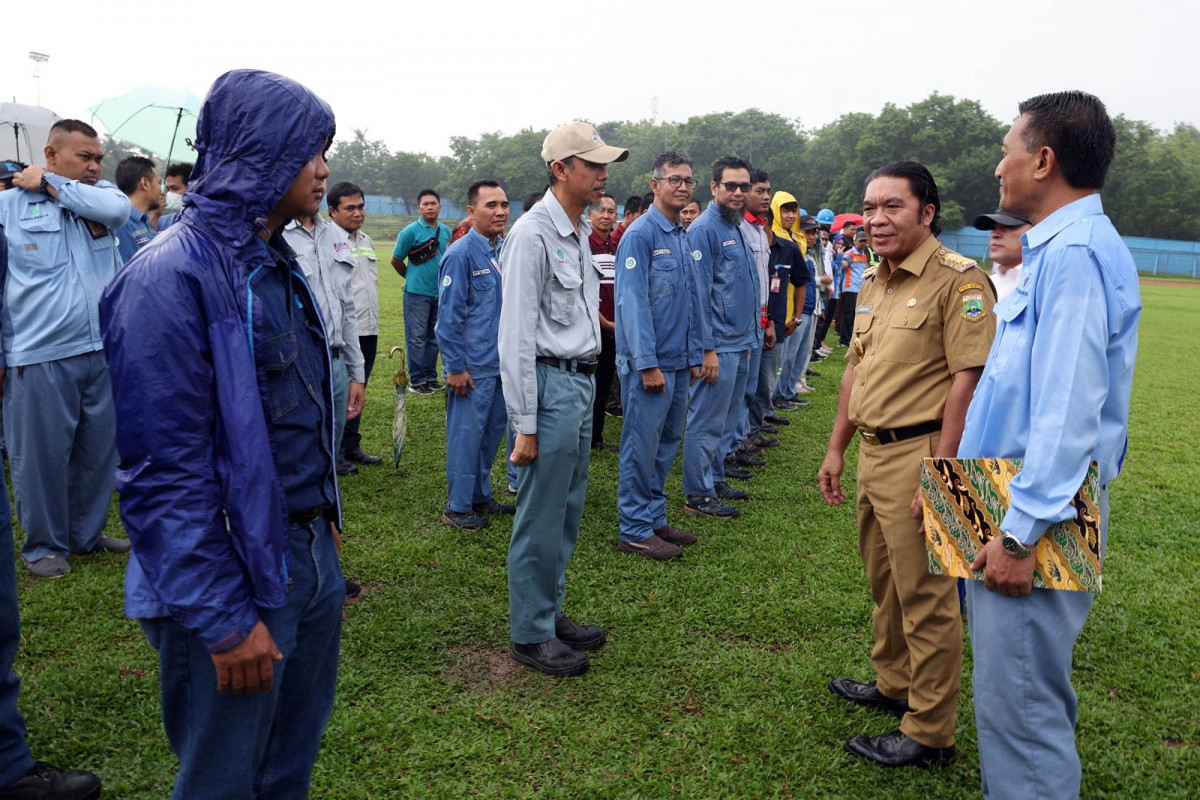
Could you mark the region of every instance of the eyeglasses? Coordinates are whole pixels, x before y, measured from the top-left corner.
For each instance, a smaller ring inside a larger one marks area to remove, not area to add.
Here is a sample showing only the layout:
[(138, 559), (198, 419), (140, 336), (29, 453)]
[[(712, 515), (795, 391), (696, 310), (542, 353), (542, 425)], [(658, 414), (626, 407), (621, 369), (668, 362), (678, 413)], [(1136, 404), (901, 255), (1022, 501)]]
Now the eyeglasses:
[(683, 185), (692, 190), (697, 184), (697, 180), (691, 177), (685, 178), (679, 176), (674, 175), (656, 180), (664, 180), (673, 188), (677, 188)]
[(728, 193), (733, 193), (739, 190), (744, 193), (749, 192), (752, 186), (752, 184), (748, 182), (740, 183), (731, 181), (727, 181), (721, 184)]

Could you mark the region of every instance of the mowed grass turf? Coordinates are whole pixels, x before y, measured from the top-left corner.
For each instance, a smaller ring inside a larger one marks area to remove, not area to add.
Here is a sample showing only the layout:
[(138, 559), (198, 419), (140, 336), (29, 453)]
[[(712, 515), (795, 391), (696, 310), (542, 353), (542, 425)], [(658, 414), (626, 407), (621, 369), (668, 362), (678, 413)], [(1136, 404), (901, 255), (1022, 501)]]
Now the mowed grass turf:
[[(512, 518), (500, 518), (483, 532), (465, 533), (440, 523), (444, 492), (444, 397), (408, 395), (408, 442), (398, 469), (390, 462), (394, 364), (387, 349), (401, 342), (401, 284), (380, 247), (383, 332), (363, 424), (366, 448), (388, 460), (340, 482), (345, 502), (344, 562), (347, 575), (365, 584), (362, 598), (346, 603), (338, 697), (314, 774), (312, 796), (337, 798), (458, 797), (788, 797), (937, 798), (978, 796), (979, 774), (968, 646), (959, 709), (957, 764), (938, 771), (883, 770), (842, 752), (846, 738), (894, 729), (892, 716), (846, 705), (826, 689), (832, 676), (870, 680), (871, 602), (857, 551), (852, 507), (828, 508), (818, 494), (816, 477), (833, 415), (844, 350), (819, 365), (811, 407), (789, 414), (793, 422), (749, 489), (741, 520), (729, 522), (683, 517), (678, 466), (668, 482), (670, 520), (701, 536), (678, 562), (656, 563), (616, 551), (616, 454), (594, 456), (581, 537), (567, 574), (567, 612), (582, 621), (605, 625), (610, 638), (584, 677), (556, 680), (515, 665), (508, 656), (506, 557)], [(1200, 634), (1197, 630), (1200, 498), (1200, 324), (1198, 287), (1146, 285), (1128, 461), (1112, 492), (1112, 520), (1105, 583), (1076, 650), (1075, 681), (1080, 697), (1079, 737), (1085, 798), (1193, 798), (1200, 794)], [(122, 618), (123, 556), (73, 557), (74, 573), (56, 582), (35, 579), (18, 569), (24, 642), (16, 663), (34, 757), (99, 772), (110, 798), (166, 798), (176, 768), (160, 724), (156, 658), (135, 622)], [(498, 499), (506, 500), (503, 465), (498, 458), (491, 480)], [(622, 421), (609, 418), (605, 438), (617, 443)], [(846, 486), (852, 486), (856, 447), (848, 452)], [(114, 507), (110, 531), (121, 533)]]

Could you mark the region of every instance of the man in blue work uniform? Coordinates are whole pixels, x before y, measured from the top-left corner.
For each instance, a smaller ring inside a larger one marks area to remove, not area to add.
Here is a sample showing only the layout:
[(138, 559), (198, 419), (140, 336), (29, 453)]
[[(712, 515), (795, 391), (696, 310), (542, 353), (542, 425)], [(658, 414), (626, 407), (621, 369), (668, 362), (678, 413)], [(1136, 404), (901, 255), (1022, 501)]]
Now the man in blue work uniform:
[(516, 661), (554, 676), (579, 675), (588, 668), (587, 650), (602, 646), (607, 636), (599, 626), (580, 626), (561, 612), (565, 590), (565, 568), (575, 548), (581, 522), (591, 450), (594, 377), (601, 345), (598, 310), (600, 272), (591, 258), (585, 209), (604, 194), (608, 163), (626, 160), (629, 151), (606, 145), (592, 125), (577, 121), (551, 131), (544, 140), (541, 156), (548, 169), (550, 186), (542, 201), (523, 214), (508, 236), (502, 259), (503, 302), (498, 345), (504, 397), (516, 438), (510, 459), (518, 466), (517, 507), (508, 560), (512, 655)]
[(501, 385), (497, 343), (502, 300), (499, 268), (504, 229), (509, 216), (509, 202), (502, 187), (494, 180), (479, 180), (468, 187), (467, 206), (471, 227), (467, 234), (450, 246), (441, 262), (440, 311), (435, 329), (446, 375), (446, 420), (447, 440), (446, 471), (448, 495), (442, 522), (466, 530), (476, 530), (489, 525), (481, 513), (515, 513), (515, 507), (495, 501), (490, 488), (490, 472), (508, 420)]
[(160, 209), (166, 202), (153, 160), (142, 156), (132, 156), (122, 160), (118, 165), (114, 176), (117, 187), (130, 199), (131, 211), (128, 221), (116, 231), (118, 250), (124, 263), (128, 263), (135, 253), (151, 241), (156, 234), (156, 226), (150, 215)]
[(1023, 274), (1015, 290), (995, 307), (1000, 326), (969, 410), (957, 454), (963, 458), (1023, 458), (1022, 469), (1010, 483), (1011, 499), (998, 536), (986, 544), (971, 567), (984, 570), (985, 581), (968, 581), (969, 624), (974, 656), (974, 692), (984, 798), (1074, 798), (1080, 795), (1081, 767), (1075, 744), (1077, 698), (1071, 682), (1073, 648), (1094, 599), (1093, 593), (1031, 588), (1035, 559), (1027, 557), (1049, 526), (1076, 514), (1071, 504), (1092, 460), (1099, 463), (1102, 551), (1108, 531), (1108, 486), (1119, 474), (1128, 448), (1128, 423), (1141, 303), (1135, 262), (1103, 210), (1099, 193), (1114, 155), (1116, 133), (1104, 105), (1094, 96), (1075, 91), (1037, 96), (1019, 104), (1020, 115), (1005, 137), (996, 176), (1001, 181), (1000, 206), (1007, 213), (1025, 215), (1034, 225), (1023, 236)]
[(655, 198), (653, 205), (636, 220), (622, 238), (617, 253), (615, 283), (617, 362), (620, 371), (624, 412), (618, 485), (618, 510), (620, 526), (619, 550), (665, 561), (682, 555), (680, 546), (695, 543), (695, 535), (667, 523), (665, 481), (681, 443), (690, 387), (698, 378), (711, 382), (716, 379), (717, 359), (714, 351), (702, 349), (708, 336), (695, 271), (695, 262), (678, 214), (690, 201), (695, 184), (690, 157), (679, 151), (667, 151), (654, 159), (650, 184)]
[(710, 338), (702, 343), (705, 350), (714, 350), (719, 364), (716, 382), (698, 381), (691, 388), (684, 447), (683, 480), (686, 514), (728, 519), (741, 515), (738, 509), (723, 504), (716, 495), (715, 483), (724, 482), (725, 432), (731, 432), (743, 407), (749, 352), (759, 337), (759, 278), (754, 255), (739, 228), (750, 183), (751, 165), (742, 159), (728, 155), (714, 162), (711, 190), (715, 199), (687, 230), (687, 238), (695, 259), (702, 303), (701, 313), (708, 319)]
[(317, 211), (329, 172), (322, 157), (335, 132), (330, 106), (283, 75), (237, 69), (216, 79), (197, 120), (198, 158), (180, 219), (167, 234), (137, 255), (107, 288), (100, 307), (118, 420), (120, 512), (135, 545), (126, 580), (126, 615), (137, 619), (158, 655), (164, 728), (180, 766), (173, 797), (305, 797), (335, 690), (345, 586), (336, 549), (340, 506), (335, 482), (334, 407), (330, 354), (318, 305), (281, 232), (285, 220)]
[(5, 230), (9, 256), (0, 291), (0, 328), (3, 332), (0, 378), (3, 382), (3, 414), (17, 516), (26, 534), (21, 556), (32, 574), (55, 579), (71, 571), (68, 554), (129, 550), (129, 541), (102, 536), (111, 503), (117, 458), (112, 397), (96, 305), (105, 286), (122, 264), (113, 232), (129, 219), (130, 201), (115, 185), (100, 180), (103, 151), (95, 129), (78, 120), (60, 120), (53, 125), (45, 150), (46, 168), (31, 166), (13, 176), (14, 189), (0, 193), (0, 224)]

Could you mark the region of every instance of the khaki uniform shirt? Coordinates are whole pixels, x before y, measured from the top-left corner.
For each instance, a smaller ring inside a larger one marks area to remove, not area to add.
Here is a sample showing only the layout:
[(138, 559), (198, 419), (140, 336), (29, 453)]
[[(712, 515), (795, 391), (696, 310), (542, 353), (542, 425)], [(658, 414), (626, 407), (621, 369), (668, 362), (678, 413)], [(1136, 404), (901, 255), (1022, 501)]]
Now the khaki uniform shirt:
[(943, 247), (932, 234), (907, 258), (895, 266), (884, 258), (858, 294), (853, 336), (847, 356), (855, 368), (848, 406), (849, 421), (865, 431), (888, 430), (941, 420), (954, 372), (984, 365), (995, 334), (994, 294), (986, 274), (971, 260)]

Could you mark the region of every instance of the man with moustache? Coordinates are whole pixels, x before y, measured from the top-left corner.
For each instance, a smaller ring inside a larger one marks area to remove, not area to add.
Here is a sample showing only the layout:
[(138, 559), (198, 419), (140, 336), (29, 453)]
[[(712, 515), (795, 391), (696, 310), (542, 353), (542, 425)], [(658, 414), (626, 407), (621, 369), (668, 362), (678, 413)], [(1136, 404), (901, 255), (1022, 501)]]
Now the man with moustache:
[(698, 201), (694, 199), (680, 211), (679, 216), (680, 221), (686, 231), (692, 222), (700, 215), (701, 211), (700, 205)]
[(601, 627), (579, 625), (562, 613), (566, 565), (575, 547), (581, 521), (590, 459), (596, 361), (601, 347), (598, 309), (600, 273), (591, 259), (585, 209), (604, 194), (608, 163), (626, 160), (629, 151), (606, 145), (592, 125), (576, 121), (551, 131), (544, 140), (541, 156), (547, 168), (551, 186), (540, 203), (525, 212), (510, 232), (501, 260), (503, 295), (498, 344), (503, 393), (516, 438), (511, 459), (518, 469), (517, 506), (508, 560), (512, 653), (514, 660), (553, 676), (581, 675), (589, 666), (585, 651), (601, 647), (607, 638)]
[(1116, 131), (1103, 103), (1093, 95), (1074, 91), (1037, 96), (1019, 104), (1020, 115), (1005, 136), (996, 175), (1000, 182), (1000, 206), (1012, 215), (1023, 215), (1033, 225), (1022, 236), (1026, 261), (1019, 285), (996, 309), (1000, 328), (968, 413), (958, 457), (1022, 459), (1022, 468), (1010, 483), (1010, 501), (998, 535), (987, 542), (971, 567), (984, 572), (984, 581), (967, 581), (969, 620), (974, 659), (974, 696), (984, 798), (1074, 798), (1080, 796), (1081, 766), (1075, 743), (1077, 697), (1071, 683), (1073, 649), (1094, 600), (1093, 593), (1032, 588), (1035, 559), (1028, 556), (1051, 525), (1076, 515), (1071, 502), (1093, 460), (1099, 465), (1102, 552), (1108, 535), (1108, 486), (1119, 475), (1128, 449), (1128, 421), (1141, 306), (1137, 270), (1129, 251), (1103, 210), (1099, 193), (1115, 152)]
[(613, 293), (614, 269), (618, 240), (613, 231), (617, 216), (617, 206), (614, 198), (607, 194), (588, 207), (588, 217), (592, 225), (589, 244), (593, 262), (601, 273), (599, 293), (599, 308), (602, 349), (598, 361), (593, 419), (592, 450), (618, 451), (618, 447), (604, 443), (603, 434), (605, 417), (605, 407), (611, 392), (616, 363), (615, 318)]
[(198, 158), (183, 213), (169, 234), (138, 255), (108, 286), (99, 310), (118, 419), (120, 507), (135, 547), (126, 578), (126, 615), (137, 619), (158, 655), (164, 729), (180, 765), (173, 798), (306, 797), (324, 726), (333, 707), (345, 587), (336, 547), (340, 507), (335, 478), (333, 385), (329, 349), (316, 300), (282, 235), (285, 220), (317, 212), (329, 173), (323, 157), (335, 133), (330, 107), (304, 87), (278, 74), (238, 69), (216, 79), (197, 121)]
[(501, 384), (497, 339), (501, 309), (500, 258), (504, 241), (502, 235), (509, 216), (509, 202), (503, 188), (495, 180), (483, 179), (470, 184), (467, 194), (467, 209), (473, 229), (449, 247), (442, 259), (438, 319), (435, 330), (446, 374), (446, 422), (447, 440), (446, 469), (448, 497), (442, 521), (463, 530), (476, 530), (489, 526), (484, 514), (513, 514), (515, 507), (494, 500), (490, 486), (490, 473), (507, 421)]
[(655, 158), (650, 185), (656, 199), (623, 236), (617, 253), (616, 290), (618, 368), (622, 377), (622, 402), (625, 410), (618, 482), (619, 550), (662, 561), (680, 557), (681, 546), (695, 543), (695, 534), (672, 527), (667, 521), (665, 481), (681, 443), (690, 387), (698, 379), (711, 382), (716, 379), (717, 354), (702, 347), (708, 333), (695, 274), (695, 262), (678, 214), (690, 201), (695, 184), (690, 157), (679, 151), (666, 151)]
[(4, 331), (0, 365), (5, 433), (17, 517), (26, 534), (20, 555), (32, 575), (56, 579), (72, 571), (67, 556), (101, 551), (128, 552), (129, 541), (102, 536), (111, 504), (117, 458), (113, 403), (97, 309), (102, 290), (122, 265), (114, 234), (129, 218), (131, 202), (114, 184), (100, 180), (103, 150), (95, 130), (79, 120), (60, 120), (52, 126), (45, 149), (46, 167), (30, 166), (13, 175), (14, 189), (0, 193), (0, 223), (7, 241), (8, 263), (0, 291), (0, 328)]
[(989, 240), (989, 257), (993, 263), (991, 277), (998, 301), (1008, 296), (1019, 284), (1022, 272), (1022, 235), (1032, 226), (1027, 216), (1007, 212), (998, 208), (995, 213), (978, 215), (972, 223), (977, 230), (990, 231)]
[(754, 253), (739, 226), (744, 216), (745, 199), (751, 188), (751, 164), (736, 156), (725, 156), (714, 162), (711, 188), (714, 200), (686, 232), (696, 262), (702, 313), (708, 320), (709, 331), (702, 349), (714, 351), (718, 361), (715, 380), (699, 380), (692, 386), (687, 418), (687, 434), (684, 445), (683, 486), (686, 497), (684, 513), (726, 519), (739, 517), (739, 510), (721, 503), (715, 484), (724, 482), (725, 432), (733, 430), (742, 409), (750, 350), (759, 339), (759, 282)]
[(921, 457), (956, 455), (965, 414), (993, 337), (992, 294), (986, 275), (972, 261), (944, 248), (936, 238), (941, 228), (939, 194), (929, 170), (914, 162), (896, 162), (879, 168), (868, 177), (863, 204), (864, 225), (882, 261), (863, 285), (856, 307), (843, 310), (855, 314), (847, 367), (842, 378), (834, 427), (819, 475), (821, 493), (831, 506), (846, 502), (840, 483), (844, 451), (856, 433), (860, 434), (856, 503), (859, 549), (874, 600), (872, 664), (878, 679), (864, 683), (841, 677), (831, 681), (830, 690), (850, 702), (886, 711), (902, 718), (898, 730), (874, 737), (855, 736), (846, 743), (846, 751), (885, 766), (937, 766), (953, 761), (957, 701), (961, 669), (962, 630), (955, 579), (928, 573), (928, 559), (918, 517), (920, 508), (919, 470)]

